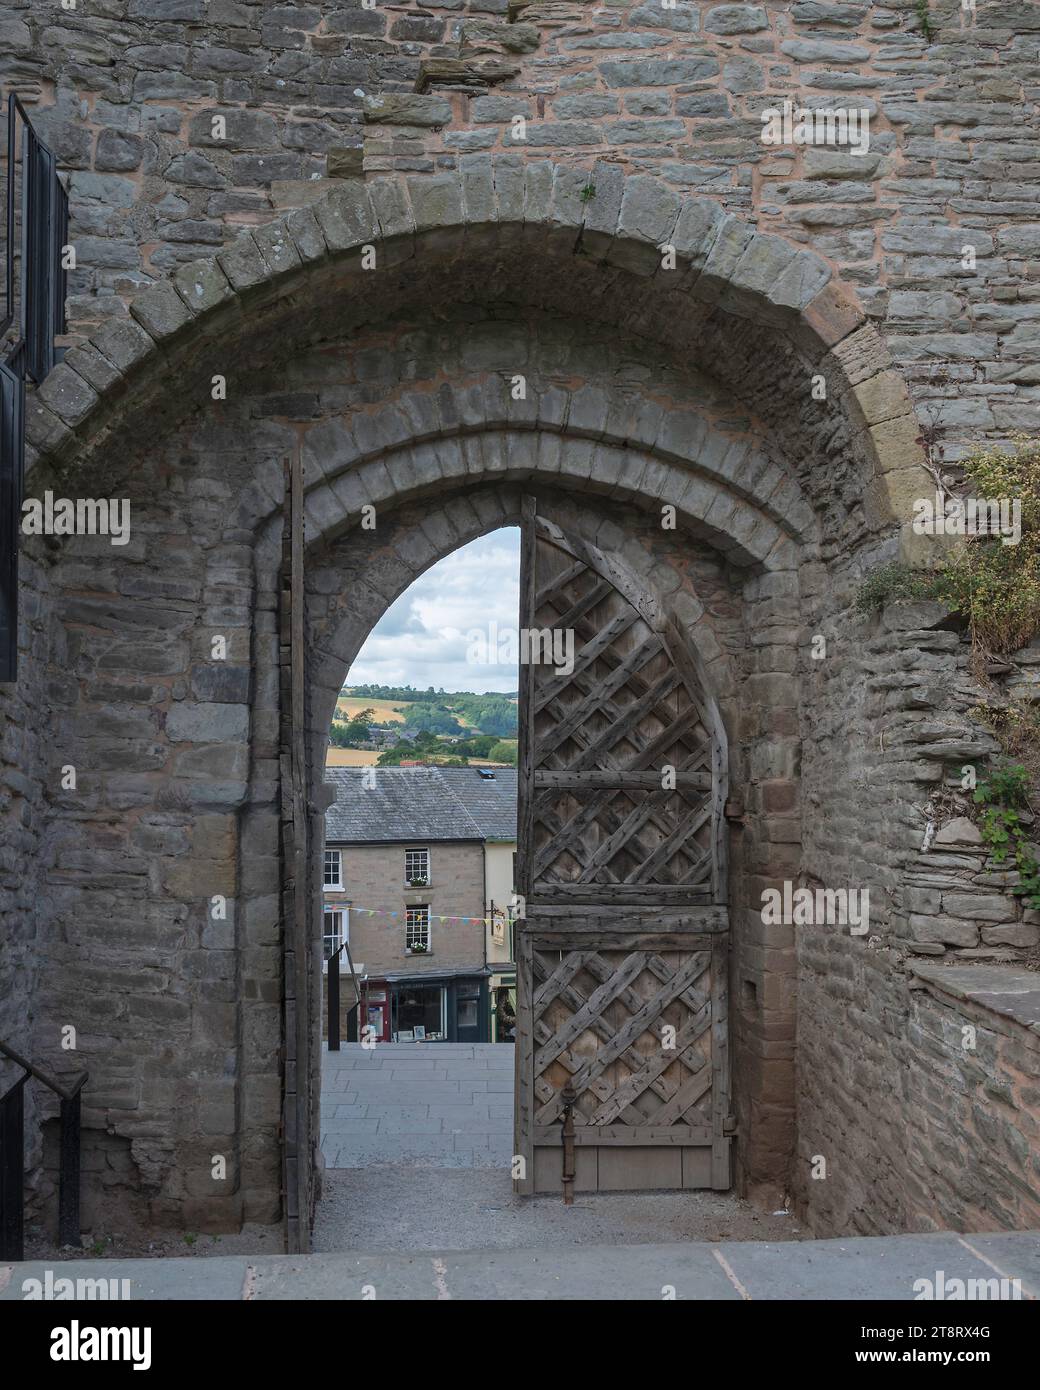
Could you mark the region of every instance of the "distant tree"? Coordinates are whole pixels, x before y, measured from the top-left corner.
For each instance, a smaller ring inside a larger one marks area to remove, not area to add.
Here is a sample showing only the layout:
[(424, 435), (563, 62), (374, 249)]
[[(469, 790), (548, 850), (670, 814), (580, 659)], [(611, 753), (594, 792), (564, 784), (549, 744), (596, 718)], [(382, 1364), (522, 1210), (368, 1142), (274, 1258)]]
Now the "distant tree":
[(517, 743), (509, 741), (500, 741), (494, 744), (487, 756), (489, 761), (507, 763), (511, 765), (517, 765)]
[(422, 707), (415, 707), (406, 711), (405, 722), (407, 729), (438, 734), (455, 735), (465, 733), (464, 728), (450, 711), (442, 706), (429, 705)]
[(493, 735), (480, 734), (466, 738), (454, 747), (460, 756), (475, 758), (488, 758), (491, 753), (491, 749), (497, 741)]
[(374, 716), (374, 710), (369, 708), (356, 713), (345, 726), (347, 742), (345, 746), (356, 746), (361, 743), (368, 741), (368, 727)]

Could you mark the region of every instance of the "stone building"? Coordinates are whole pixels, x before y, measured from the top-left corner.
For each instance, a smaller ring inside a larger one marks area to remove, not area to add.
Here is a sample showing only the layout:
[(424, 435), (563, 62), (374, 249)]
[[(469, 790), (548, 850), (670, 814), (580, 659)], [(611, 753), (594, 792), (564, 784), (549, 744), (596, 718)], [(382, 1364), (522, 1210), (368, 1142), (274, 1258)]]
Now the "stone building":
[(323, 884), (326, 954), (347, 936), (356, 973), (363, 978), (361, 1020), (375, 1028), (378, 1040), (393, 1041), (419, 1027), (427, 1041), (487, 1042), (495, 1040), (493, 1010), (497, 990), (515, 988), (515, 968), (511, 958), (512, 862), (516, 846), (516, 771), (509, 769), (490, 770), (419, 767), (360, 770), (326, 769), (326, 781), (335, 788), (336, 798), (326, 812)]
[[(871, 619), (854, 608), (862, 579), (910, 548), (913, 500), (934, 494), (936, 465), (1038, 424), (1038, 7), (1011, 0), (748, 4), (455, 0), (449, 5), (102, 0), (71, 9), (0, 3), (2, 74), (56, 154), (72, 200), (68, 354), (27, 401), (29, 493), (130, 499), (131, 539), (26, 537), (22, 548), (19, 682), (0, 691), (0, 1037), (63, 1074), (87, 1068), (85, 1159), (90, 1199), (148, 1227), (221, 1230), (284, 1217), (289, 1248), (305, 1248), (319, 1114), (322, 771), (329, 721), (346, 672), (375, 621), (419, 573), (468, 539), (517, 521), (531, 492), (569, 536), (612, 560), (614, 578), (696, 651), (726, 739), (730, 1024), (731, 1110), (721, 1114), (739, 1191), (774, 1204), (786, 1195), (818, 1233), (1007, 1228), (1040, 1222), (1037, 1054), (1036, 927), (972, 837), (940, 842), (953, 770), (991, 757), (966, 643), (933, 606), (895, 605)], [(279, 637), (285, 458), (303, 465), (306, 517), (307, 788), (292, 786), (313, 847), (306, 884), (288, 874), (281, 831), (291, 763), (281, 754), (287, 699)], [(787, 884), (871, 889), (868, 934), (762, 922), (761, 892)], [(869, 151), (761, 139), (783, 102), (868, 115)], [(52, 1211), (53, 1185), (43, 1148), (55, 1116), (42, 1095), (30, 1112), (35, 1203)], [(283, 910), (289, 882), (309, 895), (305, 926)], [(227, 1156), (228, 1178), (213, 1180), (212, 1154)]]

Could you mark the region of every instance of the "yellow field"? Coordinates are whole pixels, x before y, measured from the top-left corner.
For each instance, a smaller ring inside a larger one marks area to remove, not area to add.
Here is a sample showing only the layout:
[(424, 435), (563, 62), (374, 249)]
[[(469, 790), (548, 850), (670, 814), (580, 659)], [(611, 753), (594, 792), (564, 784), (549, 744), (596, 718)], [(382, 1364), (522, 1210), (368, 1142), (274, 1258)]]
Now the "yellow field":
[[(405, 718), (395, 706), (405, 709), (410, 708), (410, 702), (375, 699), (367, 699), (351, 696), (341, 696), (337, 703), (337, 720), (347, 721), (365, 709), (374, 710), (373, 721), (380, 724), (397, 723), (405, 723)], [(472, 723), (463, 713), (456, 713), (457, 722), (464, 728), (474, 728)]]
[[(377, 750), (352, 749), (329, 747), (326, 753), (326, 767), (359, 767), (376, 766), (379, 755)], [(470, 766), (505, 767), (512, 764), (499, 763), (484, 759), (471, 758), (467, 760)]]
[(395, 703), (400, 703), (407, 709), (407, 702), (397, 702), (375, 699), (363, 699), (352, 697), (341, 696), (337, 703), (337, 717), (343, 721), (347, 721), (365, 709), (373, 709), (375, 721), (381, 724), (392, 723), (404, 723), (404, 716), (396, 711), (394, 707)]
[(375, 750), (329, 747), (326, 752), (326, 767), (363, 767), (376, 765), (379, 753)]

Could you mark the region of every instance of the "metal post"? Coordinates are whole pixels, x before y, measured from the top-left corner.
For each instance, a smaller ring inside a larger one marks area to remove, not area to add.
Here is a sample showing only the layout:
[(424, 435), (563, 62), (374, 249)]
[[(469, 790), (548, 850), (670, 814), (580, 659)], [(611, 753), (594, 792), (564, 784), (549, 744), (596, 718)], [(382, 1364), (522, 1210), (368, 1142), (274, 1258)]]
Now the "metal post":
[(24, 1257), (24, 1086), (28, 1076), (23, 1076), (7, 1093), (0, 1102), (0, 1260), (22, 1261)]
[(560, 1091), (560, 1098), (563, 1105), (563, 1115), (562, 1138), (563, 1146), (562, 1169), (562, 1180), (564, 1200), (564, 1205), (572, 1205), (575, 1173), (575, 1154), (574, 1137), (575, 1131), (573, 1109), (578, 1093), (568, 1084)]
[(59, 1234), (59, 1245), (80, 1247), (82, 1243), (80, 1224), (80, 1168), (81, 1098), (78, 1090), (72, 1098), (62, 1098), (60, 1109)]
[(340, 952), (336, 949), (328, 960), (328, 970), (327, 974), (328, 986), (328, 1048), (329, 1052), (341, 1050), (340, 1043)]

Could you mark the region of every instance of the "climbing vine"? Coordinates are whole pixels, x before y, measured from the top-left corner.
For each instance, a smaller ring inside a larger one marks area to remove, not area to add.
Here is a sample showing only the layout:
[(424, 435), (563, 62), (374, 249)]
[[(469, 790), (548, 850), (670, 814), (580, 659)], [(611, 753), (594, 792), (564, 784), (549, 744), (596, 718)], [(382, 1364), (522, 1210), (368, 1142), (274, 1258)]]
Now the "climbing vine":
[(977, 785), (974, 794), (974, 801), (979, 810), (977, 818), (980, 831), (994, 861), (999, 864), (1013, 863), (1019, 875), (1019, 883), (1008, 891), (1022, 897), (1029, 908), (1040, 910), (1040, 865), (1029, 839), (1029, 831), (1023, 815), (1032, 819), (1029, 809), (1030, 777), (1025, 767), (1011, 763), (1000, 763), (993, 767), (986, 778)]

